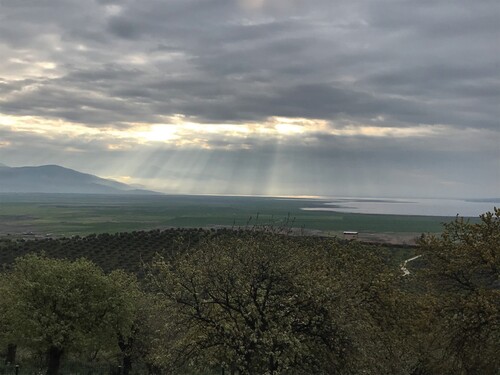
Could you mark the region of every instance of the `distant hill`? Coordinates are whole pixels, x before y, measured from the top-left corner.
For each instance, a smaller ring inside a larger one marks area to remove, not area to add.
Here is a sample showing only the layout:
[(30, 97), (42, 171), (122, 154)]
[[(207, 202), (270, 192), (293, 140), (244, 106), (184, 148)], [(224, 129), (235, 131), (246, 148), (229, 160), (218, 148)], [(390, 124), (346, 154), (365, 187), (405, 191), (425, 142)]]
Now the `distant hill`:
[(83, 173), (70, 169), (55, 165), (16, 167), (9, 167), (0, 163), (0, 193), (64, 193), (87, 194), (161, 194), (153, 191), (138, 189), (123, 183), (101, 178), (94, 175)]

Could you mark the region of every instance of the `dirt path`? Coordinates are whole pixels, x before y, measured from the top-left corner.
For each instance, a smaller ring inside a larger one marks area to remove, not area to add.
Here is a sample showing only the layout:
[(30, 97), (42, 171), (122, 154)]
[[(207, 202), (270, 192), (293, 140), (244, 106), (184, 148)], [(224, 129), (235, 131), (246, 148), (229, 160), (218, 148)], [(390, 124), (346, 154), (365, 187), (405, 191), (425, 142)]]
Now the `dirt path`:
[(403, 276), (407, 276), (410, 275), (410, 271), (406, 268), (407, 263), (417, 259), (423, 255), (419, 255), (414, 257), (413, 257), (406, 260), (402, 263), (400, 268), (403, 273)]

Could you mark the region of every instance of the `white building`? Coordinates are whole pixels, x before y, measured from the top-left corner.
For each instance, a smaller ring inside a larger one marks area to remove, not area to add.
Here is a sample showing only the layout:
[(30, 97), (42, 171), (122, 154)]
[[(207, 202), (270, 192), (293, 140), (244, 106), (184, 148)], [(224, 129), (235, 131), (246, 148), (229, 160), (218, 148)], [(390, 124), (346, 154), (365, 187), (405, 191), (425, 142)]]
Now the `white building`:
[(344, 239), (351, 240), (357, 239), (358, 237), (358, 232), (354, 231), (343, 231)]

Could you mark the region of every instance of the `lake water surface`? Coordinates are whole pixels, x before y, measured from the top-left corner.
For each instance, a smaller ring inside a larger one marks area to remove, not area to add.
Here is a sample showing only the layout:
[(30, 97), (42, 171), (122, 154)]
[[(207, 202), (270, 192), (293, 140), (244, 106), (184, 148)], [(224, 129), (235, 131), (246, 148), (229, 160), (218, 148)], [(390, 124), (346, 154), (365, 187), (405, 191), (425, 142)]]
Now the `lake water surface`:
[(414, 199), (358, 198), (336, 198), (331, 200), (325, 200), (323, 204), (302, 208), (302, 210), (313, 211), (327, 211), (357, 213), (376, 214), (410, 215), (433, 216), (451, 216), (476, 217), (488, 211), (493, 211), (494, 207), (500, 207), (500, 199), (493, 199), (487, 202), (483, 201), (478, 201), (454, 199)]

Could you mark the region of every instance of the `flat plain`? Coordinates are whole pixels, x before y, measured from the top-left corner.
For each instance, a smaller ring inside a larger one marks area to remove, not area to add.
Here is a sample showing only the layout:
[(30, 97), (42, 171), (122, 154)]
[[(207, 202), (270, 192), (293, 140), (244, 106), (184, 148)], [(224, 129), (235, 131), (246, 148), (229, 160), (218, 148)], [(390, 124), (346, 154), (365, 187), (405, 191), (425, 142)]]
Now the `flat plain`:
[(44, 194), (0, 194), (0, 236), (29, 237), (54, 237), (91, 234), (96, 233), (114, 233), (141, 230), (173, 228), (178, 227), (182, 228), (241, 227), (265, 226), (294, 228), (310, 235), (341, 235), (343, 231), (359, 231), (361, 239), (383, 242), (411, 243), (422, 233), (439, 233), (442, 229), (442, 224), (453, 219), (449, 217), (364, 214), (337, 212), (303, 211), (303, 207), (321, 206), (326, 201), (317, 199), (226, 196), (156, 195), (129, 196), (113, 195)]

